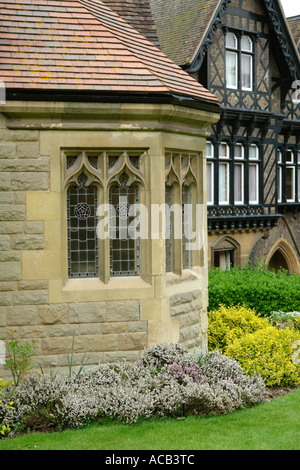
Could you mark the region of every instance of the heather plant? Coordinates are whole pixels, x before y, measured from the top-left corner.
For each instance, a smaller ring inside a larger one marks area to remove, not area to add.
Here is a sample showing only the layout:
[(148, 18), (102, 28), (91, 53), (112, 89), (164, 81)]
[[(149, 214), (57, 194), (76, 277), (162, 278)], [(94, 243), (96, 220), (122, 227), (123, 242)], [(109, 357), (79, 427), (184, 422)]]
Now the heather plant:
[(164, 344), (147, 349), (142, 357), (135, 363), (128, 363), (124, 361), (108, 364), (100, 364), (94, 369), (84, 370), (78, 375), (74, 374), (65, 376), (60, 374), (52, 376), (46, 374), (29, 376), (13, 390), (12, 399), (14, 403), (13, 409), (6, 409), (1, 422), (10, 426), (13, 435), (25, 430), (43, 430), (73, 428), (78, 428), (89, 422), (105, 419), (119, 420), (126, 423), (134, 423), (141, 419), (166, 416), (177, 417), (192, 414), (199, 416), (213, 414), (228, 413), (240, 407), (252, 406), (265, 400), (265, 387), (263, 381), (254, 374), (252, 378), (247, 375), (235, 361), (224, 356), (218, 351), (211, 352), (204, 358), (199, 359), (177, 344), (171, 345)]
[(296, 330), (300, 331), (300, 312), (284, 312), (278, 311), (280, 312), (271, 312), (269, 319), (271, 323), (281, 328), (290, 327), (291, 327)]

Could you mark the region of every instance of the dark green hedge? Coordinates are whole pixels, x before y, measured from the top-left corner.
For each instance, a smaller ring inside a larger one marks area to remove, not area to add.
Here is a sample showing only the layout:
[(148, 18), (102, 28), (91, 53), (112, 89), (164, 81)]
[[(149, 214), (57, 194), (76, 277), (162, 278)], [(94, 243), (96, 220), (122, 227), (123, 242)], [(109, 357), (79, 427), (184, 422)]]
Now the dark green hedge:
[(284, 271), (277, 273), (268, 271), (267, 268), (258, 266), (253, 267), (249, 264), (246, 268), (242, 269), (234, 267), (229, 270), (224, 271), (218, 268), (214, 268), (209, 271), (209, 304), (208, 311), (212, 311), (218, 309), (221, 304), (226, 306), (243, 305), (254, 310), (261, 316), (268, 316), (273, 311), (291, 312), (296, 311), (300, 311), (300, 275), (290, 275)]

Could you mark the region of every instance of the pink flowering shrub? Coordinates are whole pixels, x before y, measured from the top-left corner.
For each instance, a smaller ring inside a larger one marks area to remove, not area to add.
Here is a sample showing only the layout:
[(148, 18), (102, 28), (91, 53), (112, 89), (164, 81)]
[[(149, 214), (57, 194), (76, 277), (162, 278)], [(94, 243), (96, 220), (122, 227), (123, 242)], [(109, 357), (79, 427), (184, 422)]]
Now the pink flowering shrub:
[(10, 399), (14, 404), (13, 409), (2, 409), (0, 419), (5, 426), (8, 422), (13, 436), (24, 429), (39, 430), (78, 428), (89, 422), (108, 418), (130, 423), (151, 417), (219, 414), (231, 412), (240, 407), (252, 406), (265, 400), (265, 385), (261, 378), (255, 375), (251, 377), (244, 373), (237, 362), (222, 355), (217, 351), (213, 351), (203, 358), (195, 357), (179, 345), (159, 345), (145, 350), (144, 355), (135, 363), (118, 362), (109, 364), (99, 364), (96, 368), (82, 371), (79, 375), (66, 376), (59, 374), (52, 376), (47, 374), (30, 376), (13, 390)]

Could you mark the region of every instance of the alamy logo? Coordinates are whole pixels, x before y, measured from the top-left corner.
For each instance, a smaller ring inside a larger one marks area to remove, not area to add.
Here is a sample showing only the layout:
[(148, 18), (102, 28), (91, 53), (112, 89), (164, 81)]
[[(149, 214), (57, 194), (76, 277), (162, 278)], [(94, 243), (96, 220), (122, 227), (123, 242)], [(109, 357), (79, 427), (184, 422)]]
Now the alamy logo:
[(186, 249), (190, 251), (201, 249), (203, 245), (204, 215), (204, 207), (200, 204), (174, 204), (170, 206), (167, 204), (152, 204), (150, 210), (144, 205), (140, 203), (129, 205), (126, 196), (121, 196), (117, 206), (109, 204), (102, 204), (98, 206), (97, 213), (99, 220), (97, 227), (97, 235), (100, 240), (111, 239), (170, 239), (184, 239), (186, 244)]

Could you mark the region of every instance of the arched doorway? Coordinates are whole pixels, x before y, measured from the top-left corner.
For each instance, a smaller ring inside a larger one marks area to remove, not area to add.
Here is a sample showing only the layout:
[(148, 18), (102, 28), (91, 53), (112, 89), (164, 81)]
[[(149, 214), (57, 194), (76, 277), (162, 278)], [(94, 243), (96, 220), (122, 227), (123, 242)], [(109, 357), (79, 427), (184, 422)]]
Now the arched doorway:
[(266, 260), (267, 265), (269, 270), (274, 270), (277, 272), (282, 268), (286, 270), (290, 273), (299, 273), (299, 262), (297, 257), (293, 249), (285, 239), (281, 238), (274, 246)]
[(268, 267), (269, 270), (272, 271), (278, 272), (281, 268), (285, 270), (289, 271), (288, 263), (287, 262), (282, 252), (278, 249), (279, 250), (276, 250), (269, 262)]

